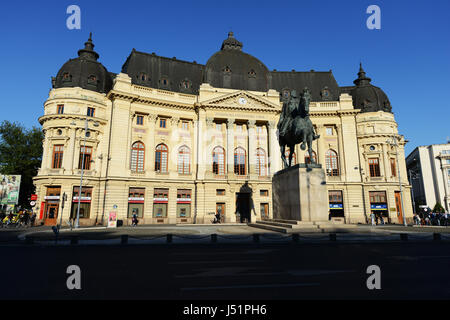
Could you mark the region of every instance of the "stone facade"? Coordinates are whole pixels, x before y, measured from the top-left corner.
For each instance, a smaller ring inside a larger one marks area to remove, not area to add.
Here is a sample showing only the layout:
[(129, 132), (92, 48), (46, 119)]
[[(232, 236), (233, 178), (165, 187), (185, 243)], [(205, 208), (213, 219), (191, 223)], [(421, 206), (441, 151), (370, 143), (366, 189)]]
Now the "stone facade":
[[(43, 162), (35, 181), (39, 198), (37, 210), (42, 211), (40, 217), (45, 219), (45, 207), (48, 187), (60, 187), (60, 194), (66, 193), (67, 199), (62, 215), (64, 221), (68, 220), (72, 206), (74, 189), (80, 185), (80, 155), (84, 142), (86, 118), (90, 134), (85, 143), (92, 151), (90, 169), (84, 170), (83, 187), (92, 187), (89, 205), (89, 216), (80, 220), (83, 225), (103, 224), (110, 211), (117, 211), (119, 218), (128, 224), (129, 189), (144, 188), (143, 223), (210, 223), (218, 206), (223, 204), (225, 222), (236, 222), (236, 195), (247, 182), (244, 193), (251, 191), (253, 206), (250, 220), (259, 219), (268, 206), (268, 217), (272, 215), (271, 176), (282, 168), (276, 132), (276, 126), (281, 108), (279, 93), (273, 90), (266, 92), (255, 92), (218, 88), (203, 83), (197, 96), (132, 85), (129, 76), (120, 73), (115, 79), (113, 89), (107, 95), (79, 88), (60, 88), (52, 90), (44, 106), (44, 115), (39, 119), (45, 133)], [(327, 190), (342, 191), (342, 208), (347, 222), (364, 222), (370, 211), (370, 191), (385, 191), (388, 212), (392, 222), (398, 222), (394, 192), (399, 190), (398, 178), (391, 173), (390, 159), (396, 157), (395, 152), (385, 141), (398, 131), (393, 114), (385, 112), (361, 113), (353, 108), (351, 96), (343, 93), (338, 101), (312, 102), (310, 112), (311, 118), (321, 138), (313, 143), (318, 162), (326, 168), (326, 151), (332, 149), (338, 156), (338, 173), (327, 176)], [(404, 140), (401, 136), (399, 151), (399, 161), (403, 185), (405, 214), (409, 219), (412, 210), (404, 158)], [(153, 214), (155, 189), (168, 189), (167, 217), (158, 217)], [(131, 171), (132, 144), (141, 141), (145, 149), (143, 173)], [(177, 191), (181, 189), (190, 190), (190, 212), (184, 217), (177, 217)], [(155, 172), (155, 149), (160, 143), (168, 147), (167, 172)], [(225, 167), (222, 174), (213, 174), (213, 150), (220, 146), (224, 152)], [(235, 151), (239, 146), (245, 151), (246, 173), (238, 176), (234, 172)], [(189, 149), (189, 172), (178, 173), (178, 151), (183, 145)], [(380, 177), (370, 177), (368, 160), (374, 156), (380, 160)], [(63, 145), (62, 168), (54, 168), (54, 145)], [(257, 149), (263, 150), (265, 169), (258, 176), (256, 153)], [(296, 162), (304, 162), (305, 153), (296, 146)], [(94, 108), (94, 117), (86, 116), (88, 108)], [(57, 107), (64, 105), (64, 113), (58, 114)], [(165, 120), (165, 128), (161, 128), (160, 120)], [(137, 124), (138, 115), (143, 120), (142, 124)]]
[[(39, 218), (47, 224), (63, 223), (76, 216), (78, 204), (80, 200), (80, 225), (105, 224), (110, 213), (115, 212), (124, 224), (130, 224), (133, 210), (138, 213), (142, 224), (211, 223), (216, 212), (222, 213), (223, 222), (230, 223), (272, 218), (272, 175), (282, 168), (276, 128), (282, 106), (282, 99), (287, 90), (256, 91), (214, 87), (206, 82), (199, 84), (199, 88), (190, 93), (135, 84), (127, 73), (114, 74), (110, 90), (104, 94), (102, 90), (85, 88), (67, 85), (71, 70), (78, 67), (72, 64), (67, 72), (59, 71), (56, 83), (44, 105), (44, 115), (39, 118), (44, 133), (42, 166), (34, 180), (38, 197), (36, 209)], [(325, 170), (331, 217), (344, 217), (347, 223), (365, 223), (372, 210), (382, 212), (394, 223), (401, 223), (398, 170), (399, 164), (403, 189), (403, 209), (407, 220), (412, 218), (410, 190), (407, 178), (404, 153), (405, 138), (397, 132), (397, 124), (392, 113), (385, 111), (367, 112), (355, 107), (349, 90), (336, 90), (321, 89), (322, 100), (313, 100), (310, 105), (310, 117), (320, 138), (313, 145), (317, 160)], [(305, 163), (305, 153), (297, 146), (295, 151), (296, 163)], [(398, 151), (386, 142), (394, 135), (399, 138)], [(90, 38), (84, 51), (97, 60)], [(305, 79), (331, 74), (310, 72), (300, 75)], [(76, 196), (83, 172), (81, 199)], [(61, 200), (64, 193), (68, 197), (63, 209)], [(284, 73), (273, 73), (267, 77), (282, 77)], [(255, 73), (248, 73), (250, 87)], [(93, 76), (88, 76), (91, 83), (97, 79)], [(360, 79), (367, 79), (361, 70)], [(148, 75), (142, 75), (143, 82)]]

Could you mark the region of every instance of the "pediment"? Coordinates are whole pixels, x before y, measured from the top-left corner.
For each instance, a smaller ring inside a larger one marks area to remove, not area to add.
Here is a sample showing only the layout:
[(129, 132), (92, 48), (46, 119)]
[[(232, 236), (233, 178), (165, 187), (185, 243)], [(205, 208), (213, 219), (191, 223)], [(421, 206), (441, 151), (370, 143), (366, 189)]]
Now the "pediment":
[(246, 91), (242, 90), (236, 92), (230, 93), (217, 97), (204, 101), (201, 104), (204, 106), (223, 108), (241, 109), (252, 110), (260, 110), (275, 111), (280, 110), (280, 106), (268, 100), (263, 97), (258, 96)]

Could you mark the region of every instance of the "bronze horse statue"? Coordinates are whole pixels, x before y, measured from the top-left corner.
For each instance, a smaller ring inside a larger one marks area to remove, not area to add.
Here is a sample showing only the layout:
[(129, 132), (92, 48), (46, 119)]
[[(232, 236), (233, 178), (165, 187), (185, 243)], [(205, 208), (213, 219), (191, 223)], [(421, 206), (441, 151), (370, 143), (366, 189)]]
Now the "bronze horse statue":
[[(288, 101), (284, 103), (282, 113), (278, 124), (279, 134), (279, 142), (282, 159), (285, 167), (289, 167), (291, 166), (295, 145), (301, 143), (300, 148), (305, 151), (307, 144), (311, 163), (315, 163), (314, 159), (312, 156), (312, 142), (321, 136), (315, 134), (314, 128), (309, 117), (309, 106), (311, 99), (311, 95), (309, 89), (305, 88), (299, 100), (295, 90), (291, 91), (290, 97)], [(289, 161), (286, 160), (285, 151), (285, 146), (289, 146)]]

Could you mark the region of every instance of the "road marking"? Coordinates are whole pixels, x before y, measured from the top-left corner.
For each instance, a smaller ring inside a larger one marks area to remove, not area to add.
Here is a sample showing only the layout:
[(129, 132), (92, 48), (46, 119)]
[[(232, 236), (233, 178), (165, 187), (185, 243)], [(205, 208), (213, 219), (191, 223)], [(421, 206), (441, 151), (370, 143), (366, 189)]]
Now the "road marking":
[(274, 284), (252, 285), (245, 285), (227, 286), (223, 286), (201, 287), (194, 287), (182, 288), (179, 290), (184, 291), (192, 291), (211, 290), (232, 289), (236, 289), (257, 288), (273, 288), (294, 287), (316, 286), (320, 286), (320, 283), (292, 283), (290, 284)]

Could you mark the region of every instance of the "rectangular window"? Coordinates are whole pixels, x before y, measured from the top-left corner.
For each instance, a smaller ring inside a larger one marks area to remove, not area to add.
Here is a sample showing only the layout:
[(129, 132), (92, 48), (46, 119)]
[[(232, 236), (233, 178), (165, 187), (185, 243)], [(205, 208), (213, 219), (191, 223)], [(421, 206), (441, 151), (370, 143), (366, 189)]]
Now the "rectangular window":
[(136, 120), (136, 124), (139, 125), (143, 125), (144, 119), (144, 118), (145, 117), (141, 116), (138, 115)]
[(192, 190), (190, 189), (178, 189), (177, 192), (177, 217), (180, 218), (189, 218), (191, 214), (191, 196)]
[(138, 218), (142, 218), (143, 216), (144, 209), (145, 193), (145, 188), (129, 188), (128, 207), (128, 218), (132, 218), (133, 214), (136, 213)]
[(244, 127), (241, 125), (237, 125), (236, 127), (236, 131), (240, 133), (244, 130), (241, 129)]
[(187, 121), (182, 121), (182, 129), (185, 130), (189, 130), (189, 122)]
[(391, 173), (392, 177), (396, 177), (397, 176), (396, 171), (396, 160), (395, 158), (391, 158), (390, 161), (391, 169)]
[(333, 128), (331, 127), (327, 127), (325, 128), (326, 130), (326, 135), (331, 136), (333, 135)]
[(222, 123), (216, 123), (216, 130), (218, 131), (222, 131)]
[(258, 134), (264, 133), (263, 132), (263, 127), (261, 126), (256, 126), (256, 130)]
[(379, 177), (381, 176), (380, 172), (379, 159), (377, 158), (371, 158), (373, 159), (368, 159), (369, 165), (370, 176), (373, 177)]
[(219, 196), (224, 196), (225, 194), (225, 189), (217, 189), (216, 191), (216, 195)]
[(329, 203), (342, 203), (343, 201), (342, 191), (337, 190), (335, 191), (330, 190), (328, 193), (329, 195)]
[(369, 192), (370, 198), (370, 202), (373, 203), (386, 203), (386, 192), (382, 191), (376, 191), (372, 192)]
[(62, 165), (64, 146), (62, 145), (54, 145), (53, 151), (53, 155), (52, 168), (53, 168), (57, 169), (62, 167)]
[(81, 192), (81, 196), (79, 193), (80, 188), (75, 186), (73, 190), (71, 218), (76, 220), (78, 209), (78, 202), (80, 202), (80, 206), (79, 215), (80, 218), (89, 218), (90, 216), (90, 207), (92, 199), (92, 187), (82, 187)]
[[(92, 148), (90, 147), (81, 147), (80, 150), (79, 159), (78, 169), (90, 170), (91, 161), (92, 157)], [(83, 157), (84, 159), (84, 168), (82, 168), (83, 162)]]
[(87, 110), (87, 116), (92, 117), (94, 117), (95, 111), (95, 109), (91, 107), (88, 107)]
[(160, 125), (160, 128), (166, 128), (166, 119), (160, 119), (160, 123), (159, 121)]
[(156, 218), (163, 218), (167, 217), (167, 213), (168, 197), (169, 189), (159, 189), (155, 188), (154, 190), (153, 207), (153, 217)]
[(64, 112), (64, 105), (58, 105), (57, 108), (57, 113), (59, 114), (63, 114)]
[(269, 196), (269, 194), (268, 190), (260, 190), (260, 196), (264, 196), (265, 197)]

